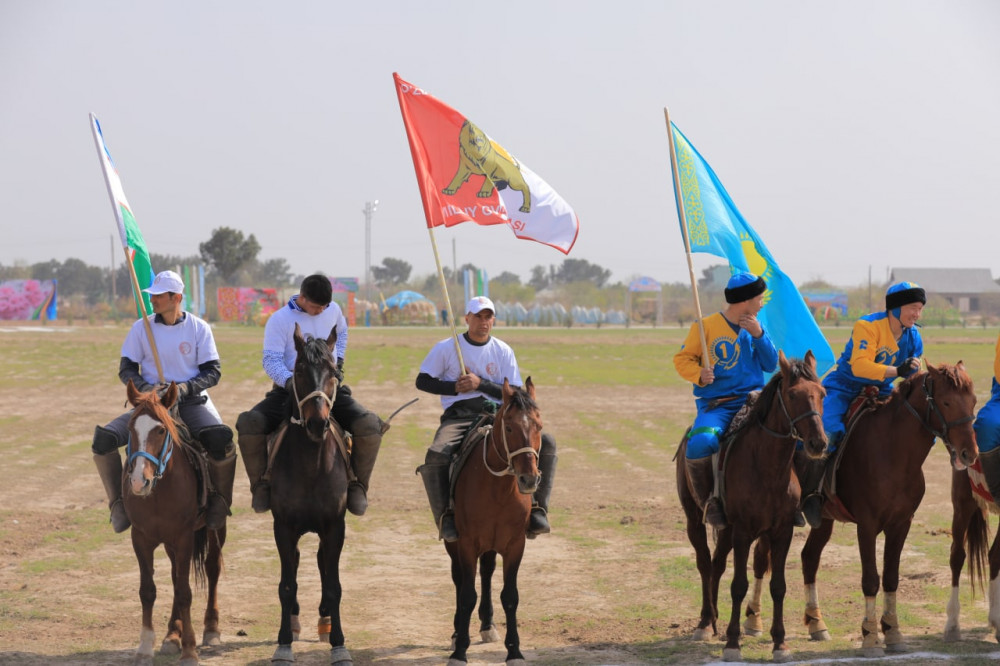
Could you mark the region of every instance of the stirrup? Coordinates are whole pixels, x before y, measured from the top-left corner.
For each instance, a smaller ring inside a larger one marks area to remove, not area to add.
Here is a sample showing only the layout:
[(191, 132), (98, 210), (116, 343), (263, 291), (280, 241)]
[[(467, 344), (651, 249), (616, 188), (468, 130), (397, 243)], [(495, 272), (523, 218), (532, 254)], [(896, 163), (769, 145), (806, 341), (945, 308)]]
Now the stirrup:
[(368, 507), (368, 503), (366, 493), (364, 487), (356, 481), (349, 484), (347, 494), (347, 510), (351, 513), (358, 516), (364, 515)]
[(119, 498), (112, 502), (109, 507), (110, 511), (110, 517), (109, 521), (111, 524), (115, 533), (121, 533), (128, 529), (131, 525), (130, 520), (124, 508), (123, 500)]
[(819, 528), (822, 524), (822, 513), (824, 502), (824, 498), (817, 493), (813, 493), (804, 499), (802, 503), (802, 513), (811, 528)]
[(268, 483), (264, 482), (258, 482), (252, 489), (252, 508), (257, 513), (266, 513), (270, 508), (270, 488)]
[(703, 522), (717, 529), (722, 529), (728, 526), (728, 521), (722, 508), (719, 499), (715, 497), (711, 497), (706, 501), (703, 516)]
[(527, 538), (532, 539), (536, 538), (539, 534), (547, 534), (551, 532), (551, 528), (547, 518), (547, 512), (539, 506), (534, 506), (531, 510), (529, 518), (529, 522), (526, 531)]
[(447, 512), (441, 516), (439, 527), (439, 538), (449, 543), (457, 541), (459, 538), (454, 520), (454, 513)]
[(219, 530), (225, 527), (226, 523), (226, 518), (232, 514), (222, 495), (218, 493), (212, 493), (209, 496), (204, 516), (205, 516), (206, 527), (211, 530)]

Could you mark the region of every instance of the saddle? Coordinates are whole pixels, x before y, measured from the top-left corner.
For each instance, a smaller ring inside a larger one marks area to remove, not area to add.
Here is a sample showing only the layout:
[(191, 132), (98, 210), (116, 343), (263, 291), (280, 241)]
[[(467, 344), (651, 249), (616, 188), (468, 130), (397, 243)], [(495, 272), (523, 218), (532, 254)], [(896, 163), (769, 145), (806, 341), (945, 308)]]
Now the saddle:
[[(335, 444), (338, 448), (345, 463), (349, 482), (356, 481), (356, 476), (350, 463), (353, 442), (351, 433), (343, 429), (335, 420), (331, 418), (327, 438), (332, 437)], [(261, 479), (269, 480), (273, 462), (282, 444), (287, 431), (291, 424), (290, 418), (286, 418), (279, 424), (278, 428), (267, 436), (267, 465)]]
[(484, 439), (491, 432), (495, 417), (495, 413), (484, 412), (479, 415), (476, 421), (472, 422), (465, 434), (459, 447), (452, 455), (449, 470), (449, 498), (453, 500), (459, 474), (472, 453), (476, 448), (476, 444)]
[[(725, 470), (728, 459), (727, 454), (736, 438), (737, 433), (745, 426), (754, 407), (761, 393), (760, 391), (752, 391), (748, 395), (744, 404), (734, 416), (720, 440), (720, 446), (717, 466), (715, 473), (718, 500), (722, 503), (724, 511), (726, 506), (725, 495)], [(722, 398), (711, 402), (710, 407), (737, 399), (735, 396), (730, 398)]]
[(1000, 500), (993, 497), (990, 491), (979, 458), (973, 464), (967, 468), (968, 476), (973, 496), (977, 504), (981, 508), (986, 509), (993, 513), (1000, 513)]
[(187, 426), (180, 417), (177, 403), (169, 411), (174, 422), (177, 433), (177, 443), (193, 467), (196, 476), (198, 509), (199, 516), (203, 516), (207, 508), (209, 494), (212, 489), (208, 469), (208, 453), (196, 444)]
[(845, 423), (845, 433), (832, 457), (828, 461), (819, 489), (827, 501), (824, 508), (834, 519), (844, 522), (855, 522), (855, 518), (847, 509), (836, 493), (836, 483), (837, 473), (845, 450), (852, 434), (863, 417), (873, 411), (885, 400), (879, 400), (879, 391), (877, 386), (866, 386), (850, 404), (844, 417)]

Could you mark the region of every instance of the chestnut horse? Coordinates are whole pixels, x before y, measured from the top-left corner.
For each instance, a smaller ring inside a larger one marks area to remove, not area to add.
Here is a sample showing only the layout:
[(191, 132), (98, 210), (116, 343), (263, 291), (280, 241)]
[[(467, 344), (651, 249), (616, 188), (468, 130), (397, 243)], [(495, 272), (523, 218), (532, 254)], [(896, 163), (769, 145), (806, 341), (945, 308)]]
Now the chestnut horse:
[(341, 627), (340, 608), (342, 589), (339, 576), (339, 562), (345, 538), (345, 516), (348, 480), (347, 454), (344, 432), (332, 417), (331, 410), (339, 384), (339, 377), (331, 351), (335, 346), (337, 335), (335, 327), (327, 339), (312, 338), (305, 340), (297, 323), (293, 335), (296, 352), (292, 392), (295, 399), (291, 421), (270, 455), (270, 502), (275, 542), (279, 553), (281, 570), (279, 588), (281, 616), (277, 647), (271, 663), (291, 663), (295, 661), (291, 643), (298, 633), (297, 569), (299, 562), (298, 542), (303, 534), (311, 532), (320, 536), (317, 557), (321, 584), (321, 599), (319, 607), (321, 637), (327, 634), (331, 647), (330, 664), (345, 665), (353, 663)]
[[(816, 576), (823, 548), (831, 537), (835, 519), (855, 523), (862, 569), (862, 589), (865, 599), (865, 614), (862, 624), (862, 650), (865, 657), (883, 656), (886, 649), (899, 652), (906, 650), (896, 610), (900, 557), (912, 520), (925, 492), (922, 466), (938, 436), (950, 451), (953, 467), (959, 471), (976, 461), (978, 450), (972, 425), (976, 399), (972, 381), (960, 360), (957, 365), (927, 366), (927, 371), (913, 374), (898, 385), (888, 399), (860, 418), (852, 433), (840, 445), (844, 447), (836, 477), (835, 497), (825, 502), (822, 526), (810, 531), (802, 551), (806, 604), (805, 621), (814, 640), (823, 640), (829, 637), (821, 618), (816, 589)], [(880, 621), (876, 614), (876, 600), (880, 583), (876, 557), (876, 538), (881, 532), (885, 534), (882, 580), (884, 610)], [(880, 629), (884, 636), (884, 648), (879, 638)]]
[(953, 470), (951, 495), (953, 508), (952, 537), (950, 564), (952, 575), (952, 592), (947, 608), (947, 619), (944, 632), (944, 641), (961, 641), (959, 621), (960, 604), (958, 587), (968, 548), (970, 560), (970, 581), (974, 591), (983, 589), (985, 571), (988, 563), (989, 591), (987, 596), (989, 604), (988, 619), (989, 627), (993, 629), (995, 638), (1000, 642), (1000, 562), (1000, 529), (989, 548), (988, 513), (1000, 510), (987, 489), (973, 489), (970, 479), (971, 467), (963, 471)]
[(127, 386), (128, 400), (134, 407), (129, 423), (129, 439), (126, 465), (123, 476), (123, 505), (132, 524), (131, 537), (140, 570), (140, 597), (142, 605), (142, 629), (134, 663), (152, 665), (155, 634), (152, 625), (152, 613), (156, 595), (154, 579), (154, 551), (162, 543), (170, 560), (174, 595), (166, 636), (160, 648), (160, 654), (181, 654), (180, 666), (192, 666), (198, 663), (195, 637), (191, 619), (190, 567), (194, 564), (197, 583), (203, 584), (207, 577), (208, 597), (204, 620), (203, 645), (218, 645), (220, 640), (217, 586), (223, 564), (222, 549), (226, 539), (226, 527), (216, 531), (206, 529), (203, 517), (199, 517), (199, 487), (194, 466), (188, 456), (188, 445), (179, 436), (177, 426), (168, 411), (176, 402), (179, 393), (176, 384), (171, 383), (162, 400), (155, 391), (141, 394), (130, 380)]
[(779, 370), (765, 386), (745, 423), (737, 428), (725, 455), (724, 478), (726, 513), (730, 525), (718, 532), (714, 554), (710, 551), (702, 515), (690, 489), (685, 462), (686, 437), (676, 456), (676, 477), (678, 492), (686, 517), (688, 538), (694, 547), (702, 585), (702, 607), (700, 621), (694, 637), (699, 640), (708, 638), (708, 627), (716, 635), (718, 589), (730, 549), (734, 554), (734, 577), (731, 585), (732, 609), (723, 656), (726, 661), (741, 660), (739, 640), (742, 604), (748, 588), (747, 569), (750, 547), (756, 538), (769, 545), (773, 570), (770, 589), (775, 611), (771, 632), (774, 661), (786, 661), (792, 655), (784, 639), (783, 604), (786, 589), (784, 573), (785, 562), (792, 538), (795, 512), (800, 496), (798, 481), (792, 472), (796, 443), (801, 441), (808, 456), (818, 458), (823, 455), (827, 442), (822, 423), (822, 405), (825, 394), (815, 369), (815, 358), (810, 350), (802, 361), (786, 359), (784, 352), (779, 353)]
[(483, 640), (495, 640), (496, 630), (492, 622), (491, 578), (496, 566), (497, 553), (502, 557), (503, 585), (500, 597), (506, 620), (505, 645), (507, 649), (506, 665), (525, 664), (521, 651), (516, 616), (518, 604), (517, 574), (524, 552), (532, 496), (541, 479), (537, 464), (540, 446), (542, 425), (539, 409), (535, 401), (535, 388), (529, 376), (523, 388), (512, 387), (505, 378), (502, 391), (502, 400), (491, 430), (481, 438), (482, 455), (473, 452), (459, 473), (454, 490), (455, 517), (459, 540), (444, 544), (452, 562), (451, 570), (456, 592), (456, 611), (454, 617), (453, 651), (448, 662), (449, 666), (467, 664), (467, 650), (470, 644), (469, 626), (477, 598), (475, 586), (477, 561), (480, 565), (482, 597), (479, 608)]

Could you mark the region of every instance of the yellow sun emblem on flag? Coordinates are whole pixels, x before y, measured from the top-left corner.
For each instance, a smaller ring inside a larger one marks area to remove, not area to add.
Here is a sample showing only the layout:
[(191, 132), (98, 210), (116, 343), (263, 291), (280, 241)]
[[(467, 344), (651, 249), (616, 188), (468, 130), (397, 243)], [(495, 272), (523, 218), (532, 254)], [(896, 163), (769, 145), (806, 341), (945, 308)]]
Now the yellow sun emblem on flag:
[(749, 271), (754, 274), (763, 278), (769, 285), (765, 292), (763, 301), (765, 305), (769, 302), (772, 292), (770, 285), (771, 280), (773, 276), (773, 271), (766, 258), (761, 255), (757, 249), (754, 239), (745, 233), (740, 232), (740, 242), (747, 265)]

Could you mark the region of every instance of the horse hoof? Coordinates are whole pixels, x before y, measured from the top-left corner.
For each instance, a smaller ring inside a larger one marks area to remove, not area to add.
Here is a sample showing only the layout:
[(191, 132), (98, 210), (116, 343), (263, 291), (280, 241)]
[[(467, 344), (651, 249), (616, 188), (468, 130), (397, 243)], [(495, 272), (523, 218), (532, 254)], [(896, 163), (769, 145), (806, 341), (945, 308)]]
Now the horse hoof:
[(810, 633), (810, 641), (827, 641), (831, 640), (831, 636), (828, 630), (823, 630)]
[(908, 651), (907, 645), (903, 642), (898, 642), (900, 643), (886, 644), (885, 650), (892, 653), (903, 653)]
[(291, 645), (280, 645), (272, 656), (271, 661), (272, 664), (290, 664), (295, 662), (295, 659)]
[(498, 631), (495, 625), (491, 625), (488, 630), (482, 630), (480, 634), (482, 642), (486, 643), (493, 642), (497, 642), (501, 639)]
[(750, 628), (744, 627), (744, 634), (749, 637), (756, 637), (761, 635), (762, 631), (757, 629)]
[(712, 632), (708, 627), (696, 628), (692, 635), (692, 640), (697, 641), (706, 641), (712, 639)]
[(881, 658), (885, 656), (885, 650), (881, 647), (871, 647), (867, 648), (862, 648), (861, 653), (864, 658)]
[(179, 640), (170, 638), (166, 638), (163, 642), (160, 649), (160, 655), (172, 655), (181, 653), (181, 648)]
[(218, 632), (210, 631), (206, 631), (203, 635), (203, 640), (202, 645), (211, 647), (221, 645), (221, 634)]
[(792, 660), (792, 653), (790, 649), (785, 648), (773, 651), (772, 656), (772, 661), (776, 663), (786, 663)]
[(946, 627), (943, 637), (944, 642), (956, 642), (961, 641), (961, 632), (959, 626), (953, 626), (951, 627)]
[(338, 646), (331, 649), (330, 662), (331, 666), (350, 666), (353, 662), (351, 655), (345, 646)]
[(741, 650), (738, 648), (724, 648), (723, 653), (723, 662), (738, 662), (742, 660)]

